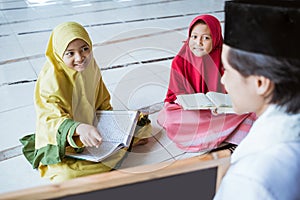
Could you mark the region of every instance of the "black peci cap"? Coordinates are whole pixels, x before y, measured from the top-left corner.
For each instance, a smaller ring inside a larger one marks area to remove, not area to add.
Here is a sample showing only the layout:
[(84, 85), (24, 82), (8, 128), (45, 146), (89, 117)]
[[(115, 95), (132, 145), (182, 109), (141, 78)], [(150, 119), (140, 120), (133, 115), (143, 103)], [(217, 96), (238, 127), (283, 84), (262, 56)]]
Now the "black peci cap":
[(259, 53), (272, 56), (290, 59), (300, 59), (300, 1), (266, 0), (238, 0), (234, 1), (229, 1), (225, 2), (225, 30), (224, 43), (234, 48), (243, 50), (255, 53)]

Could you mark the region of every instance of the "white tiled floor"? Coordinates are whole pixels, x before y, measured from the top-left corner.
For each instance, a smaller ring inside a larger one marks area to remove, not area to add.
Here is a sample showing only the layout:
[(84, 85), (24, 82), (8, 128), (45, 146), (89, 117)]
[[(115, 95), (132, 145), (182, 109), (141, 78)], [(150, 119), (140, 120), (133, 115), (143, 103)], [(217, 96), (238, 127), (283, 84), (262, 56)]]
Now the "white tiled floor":
[[(153, 105), (152, 111), (159, 109), (166, 93), (172, 57), (178, 52), (186, 35), (188, 25), (195, 16), (205, 13), (215, 15), (223, 23), (223, 14), (224, 0), (101, 0), (56, 0), (0, 0), (0, 125), (1, 129), (0, 156), (0, 199), (3, 193), (50, 183), (40, 178), (20, 154), (19, 143), (18, 139), (24, 135), (33, 132), (35, 128), (35, 114), (33, 104), (33, 90), (37, 76), (45, 60), (44, 53), (47, 42), (52, 29), (61, 22), (68, 21), (76, 21), (83, 24), (90, 34), (94, 44), (94, 53), (103, 74), (104, 80), (112, 96), (112, 102), (114, 109), (122, 110), (127, 109), (137, 109)], [(184, 158), (197, 155), (192, 153), (186, 153), (179, 149), (166, 135), (156, 122), (157, 111), (150, 115), (153, 126), (153, 137), (147, 145), (136, 147), (123, 163), (122, 168)], [(7, 156), (12, 158), (6, 159)]]

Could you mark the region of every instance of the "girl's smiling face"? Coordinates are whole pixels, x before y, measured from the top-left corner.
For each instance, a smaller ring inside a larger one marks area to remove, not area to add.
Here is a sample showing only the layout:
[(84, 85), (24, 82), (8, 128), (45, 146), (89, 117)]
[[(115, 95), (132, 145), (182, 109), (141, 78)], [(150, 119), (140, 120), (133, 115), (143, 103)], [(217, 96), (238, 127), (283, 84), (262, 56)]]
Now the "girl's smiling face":
[(70, 68), (75, 70), (79, 72), (84, 71), (88, 66), (91, 60), (92, 55), (91, 50), (87, 43), (84, 41), (80, 39), (76, 39), (69, 43), (69, 44), (67, 48), (64, 53), (62, 58), (65, 64)]
[(213, 43), (211, 33), (209, 27), (208, 28), (207, 24), (201, 23), (196, 23), (192, 29), (189, 41), (189, 47), (195, 56), (200, 57), (204, 56), (204, 55), (208, 54), (212, 51)]

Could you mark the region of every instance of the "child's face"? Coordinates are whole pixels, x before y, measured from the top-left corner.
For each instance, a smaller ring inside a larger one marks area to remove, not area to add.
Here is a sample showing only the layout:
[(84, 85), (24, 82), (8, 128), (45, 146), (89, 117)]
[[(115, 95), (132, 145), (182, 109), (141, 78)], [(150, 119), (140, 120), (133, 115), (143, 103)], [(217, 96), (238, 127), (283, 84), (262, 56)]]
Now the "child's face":
[(224, 84), (226, 90), (230, 96), (232, 101), (235, 112), (241, 114), (247, 112), (255, 112), (257, 113), (260, 107), (263, 103), (263, 101), (257, 93), (257, 80), (256, 76), (251, 75), (247, 77), (242, 76), (239, 72), (229, 65), (228, 60), (228, 51), (229, 47), (223, 44), (222, 59), (223, 65), (225, 70), (223, 75), (221, 79), (222, 84)]
[(69, 44), (63, 55), (63, 60), (66, 65), (70, 68), (75, 70), (79, 72), (84, 71), (88, 66), (91, 60), (91, 56), (92, 57), (90, 48), (86, 42), (80, 39), (76, 39), (69, 43)]
[(212, 39), (211, 33), (209, 27), (205, 24), (200, 24), (198, 23), (193, 27), (189, 41), (189, 47), (195, 56), (200, 57), (210, 53), (212, 49), (213, 44)]

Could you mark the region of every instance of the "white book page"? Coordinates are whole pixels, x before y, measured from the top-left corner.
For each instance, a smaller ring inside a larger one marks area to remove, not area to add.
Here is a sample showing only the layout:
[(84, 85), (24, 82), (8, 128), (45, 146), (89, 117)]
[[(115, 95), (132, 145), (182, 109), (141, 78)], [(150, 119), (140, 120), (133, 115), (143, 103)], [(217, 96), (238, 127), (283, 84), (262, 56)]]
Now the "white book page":
[(88, 160), (94, 161), (98, 162), (111, 155), (117, 150), (123, 147), (129, 147), (130, 143), (132, 139), (138, 118), (139, 114), (138, 111), (100, 111), (96, 113), (99, 120), (96, 126), (101, 135), (102, 139), (102, 144), (98, 147), (85, 147), (83, 153), (75, 153), (67, 152), (67, 155), (73, 157)]
[(194, 94), (179, 95), (178, 94), (177, 99), (179, 103), (183, 108), (187, 110), (200, 109), (207, 108), (205, 109), (211, 108), (216, 106), (208, 99), (204, 93), (196, 93)]
[(232, 107), (232, 103), (229, 95), (227, 94), (220, 93), (216, 92), (207, 92), (206, 94), (209, 99), (210, 97), (210, 99), (216, 106), (217, 107)]
[(88, 160), (96, 162), (98, 162), (110, 156), (115, 151), (121, 148), (122, 147), (118, 144), (120, 143), (103, 142), (98, 148), (94, 147), (85, 147), (83, 152), (79, 153), (68, 153), (68, 156), (73, 157), (80, 159)]
[(132, 123), (133, 122), (136, 115), (135, 113), (129, 114), (131, 113), (124, 113), (116, 111), (114, 113), (117, 115), (112, 115), (108, 112), (102, 112), (99, 116), (99, 121), (97, 125), (97, 129), (98, 129), (103, 140), (104, 141), (120, 143), (122, 143), (126, 144), (127, 140), (127, 139), (131, 133)]
[(134, 133), (134, 128), (133, 123), (136, 124), (137, 115), (137, 111), (100, 111), (97, 116), (99, 120), (97, 125), (97, 129), (98, 129), (102, 138), (102, 143), (99, 148), (93, 147), (88, 147), (86, 148), (90, 153), (96, 157), (100, 157), (99, 155), (111, 154), (115, 150), (124, 147), (129, 147), (131, 139)]

